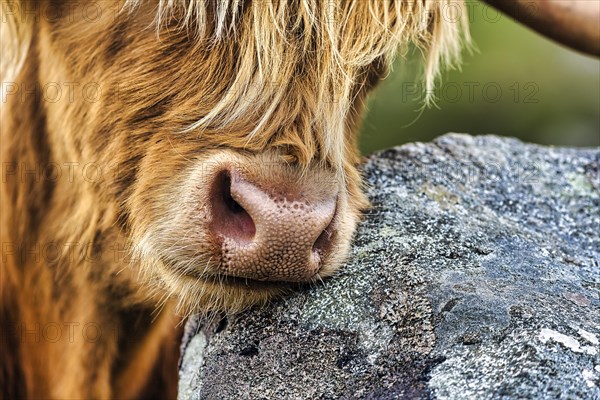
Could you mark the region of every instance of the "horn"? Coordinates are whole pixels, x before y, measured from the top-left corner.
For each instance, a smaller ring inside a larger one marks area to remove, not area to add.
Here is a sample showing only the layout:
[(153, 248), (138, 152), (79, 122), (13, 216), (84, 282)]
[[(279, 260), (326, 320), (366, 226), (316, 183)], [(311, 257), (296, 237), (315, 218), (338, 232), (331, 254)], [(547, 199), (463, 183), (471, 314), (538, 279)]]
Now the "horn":
[(573, 1), (551, 0), (547, 1), (535, 0), (483, 0), (488, 4), (510, 16), (524, 25), (562, 44), (581, 52), (600, 57), (600, 1)]

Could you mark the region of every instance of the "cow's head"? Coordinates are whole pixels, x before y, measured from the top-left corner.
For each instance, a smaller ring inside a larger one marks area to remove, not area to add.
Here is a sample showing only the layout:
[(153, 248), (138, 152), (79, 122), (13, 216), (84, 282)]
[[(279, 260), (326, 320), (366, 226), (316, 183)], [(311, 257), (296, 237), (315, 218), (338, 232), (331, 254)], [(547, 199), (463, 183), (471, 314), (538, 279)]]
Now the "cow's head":
[(394, 53), (412, 43), (424, 49), (426, 80), (431, 84), (440, 63), (456, 59), (465, 13), (460, 0), (284, 1), (280, 0), (120, 2), (112, 0), (104, 2), (38, 2), (32, 6), (41, 17), (32, 22), (30, 16), (16, 13), (16, 19), (28, 20), (33, 31), (28, 39), (37, 51), (39, 83), (57, 82), (74, 93), (55, 102), (44, 102), (48, 140), (56, 160), (85, 160), (115, 174), (101, 182), (82, 182), (76, 201), (95, 202), (102, 216), (114, 215), (114, 223), (132, 243), (134, 265), (150, 277), (149, 283), (178, 298), (190, 309), (196, 306), (239, 309), (285, 290), (286, 282), (310, 282), (333, 274), (344, 260), (361, 211), (368, 204), (361, 190), (356, 134), (365, 97), (386, 72)]

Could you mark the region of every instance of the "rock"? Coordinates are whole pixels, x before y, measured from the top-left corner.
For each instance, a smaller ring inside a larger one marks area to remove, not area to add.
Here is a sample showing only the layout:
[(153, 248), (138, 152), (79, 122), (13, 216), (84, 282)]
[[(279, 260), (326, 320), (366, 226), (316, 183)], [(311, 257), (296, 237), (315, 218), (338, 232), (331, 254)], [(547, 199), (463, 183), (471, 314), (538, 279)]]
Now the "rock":
[(180, 369), (180, 399), (315, 399), (352, 398), (369, 399), (426, 398), (443, 399), (549, 398), (600, 399), (600, 269), (600, 219), (599, 150), (544, 147), (493, 136), (477, 137), (449, 134), (431, 143), (408, 144), (369, 157), (364, 168), (373, 207), (360, 225), (349, 261), (337, 277), (272, 303), (267, 307), (229, 318), (193, 317), (187, 323)]

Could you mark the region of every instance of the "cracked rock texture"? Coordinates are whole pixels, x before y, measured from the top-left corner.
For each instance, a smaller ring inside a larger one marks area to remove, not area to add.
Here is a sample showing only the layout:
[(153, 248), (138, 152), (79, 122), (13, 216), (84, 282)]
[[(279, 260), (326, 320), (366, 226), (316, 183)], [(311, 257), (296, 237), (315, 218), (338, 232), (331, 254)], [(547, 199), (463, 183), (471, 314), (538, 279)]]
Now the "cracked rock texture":
[(222, 319), (194, 317), (187, 324), (180, 367), (180, 399), (419, 399), (600, 399), (600, 237), (599, 150), (541, 147), (506, 138), (449, 134), (431, 143), (409, 144), (370, 156), (364, 168), (373, 207), (360, 225), (349, 261), (337, 277), (242, 315)]

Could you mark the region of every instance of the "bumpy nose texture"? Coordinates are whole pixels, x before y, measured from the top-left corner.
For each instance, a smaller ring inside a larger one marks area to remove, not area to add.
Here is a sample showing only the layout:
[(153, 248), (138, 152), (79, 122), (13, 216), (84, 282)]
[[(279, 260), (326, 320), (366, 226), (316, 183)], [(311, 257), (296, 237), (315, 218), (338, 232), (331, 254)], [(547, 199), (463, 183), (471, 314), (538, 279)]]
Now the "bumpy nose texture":
[(213, 202), (214, 231), (221, 237), (222, 243), (223, 265), (228, 275), (258, 280), (281, 281), (305, 281), (314, 276), (321, 266), (323, 257), (327, 254), (334, 230), (331, 226), (336, 208), (337, 192), (324, 199), (308, 201), (300, 194), (289, 194), (293, 192), (280, 188), (263, 189), (257, 185), (248, 181), (238, 174), (226, 172), (220, 179), (218, 194)]

